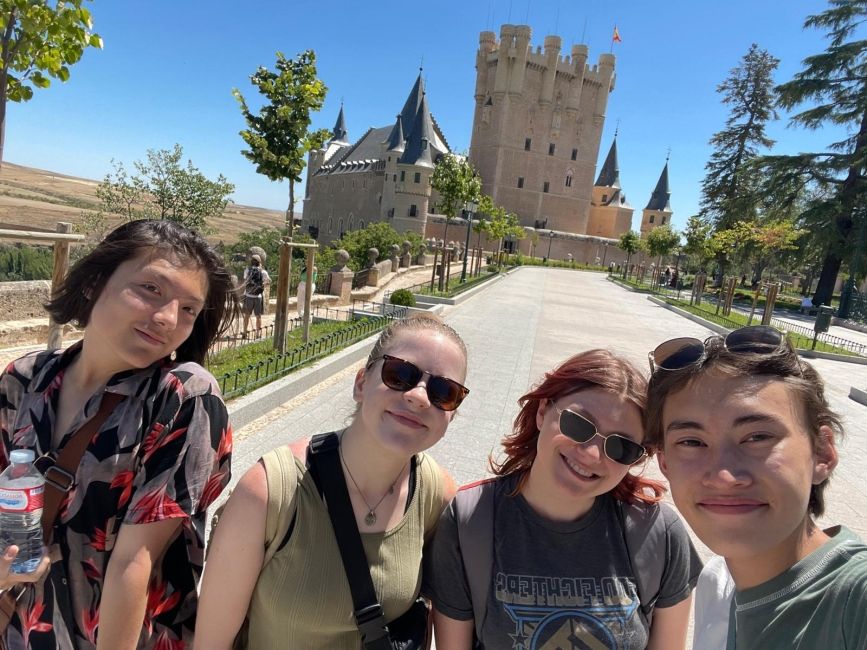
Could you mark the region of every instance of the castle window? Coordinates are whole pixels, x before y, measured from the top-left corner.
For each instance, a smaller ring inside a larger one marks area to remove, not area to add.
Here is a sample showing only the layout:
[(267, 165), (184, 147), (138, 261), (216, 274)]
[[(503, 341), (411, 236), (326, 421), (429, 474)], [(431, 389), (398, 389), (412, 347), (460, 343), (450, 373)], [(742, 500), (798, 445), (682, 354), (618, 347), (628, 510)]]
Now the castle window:
[(647, 221), (651, 224), (653, 224), (655, 219), (655, 215), (650, 215), (649, 217), (649, 221)]
[(410, 217), (416, 217), (417, 215), (417, 207), (415, 204), (411, 204), (409, 209), (409, 213), (408, 213)]
[(571, 156), (571, 160), (575, 161), (576, 160), (577, 160), (578, 149), (576, 148), (577, 149), (572, 149)]
[(396, 182), (397, 178), (397, 175), (395, 174), (393, 174), (393, 182)]
[(665, 225), (666, 223), (666, 217), (664, 216), (662, 216), (661, 221), (661, 225)]
[(420, 183), (421, 176), (420, 172), (415, 172), (414, 177), (414, 183), (418, 184), (419, 183)]
[(401, 171), (400, 177), (400, 181), (403, 182), (405, 181), (405, 171)]
[(543, 191), (544, 193), (548, 193), (549, 191), (549, 185), (550, 185), (548, 181), (545, 181), (543, 185)]
[(359, 224), (359, 228), (362, 229), (363, 229), (365, 224), (364, 221), (365, 220), (361, 220)]
[(526, 151), (530, 151), (531, 149), (531, 139), (526, 137), (524, 145), (524, 150)]
[(388, 156), (388, 162), (391, 162), (391, 158), (392, 157)]
[(572, 185), (572, 179), (573, 179), (572, 175), (567, 175), (565, 178), (565, 186), (567, 187), (571, 187)]
[(608, 201), (608, 196), (607, 194), (603, 194), (602, 197), (602, 202), (605, 203)]
[(524, 184), (524, 177), (518, 177), (517, 182), (517, 188), (523, 188)]
[(549, 143), (548, 155), (551, 156), (553, 156), (555, 151), (555, 144), (553, 143)]

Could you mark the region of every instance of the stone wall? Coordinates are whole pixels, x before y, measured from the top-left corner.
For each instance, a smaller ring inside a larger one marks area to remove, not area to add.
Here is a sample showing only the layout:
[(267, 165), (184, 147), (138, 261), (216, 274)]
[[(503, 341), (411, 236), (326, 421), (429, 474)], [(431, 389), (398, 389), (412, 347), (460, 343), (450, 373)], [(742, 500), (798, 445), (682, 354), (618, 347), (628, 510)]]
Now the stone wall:
[(50, 282), (45, 280), (39, 281), (0, 282), (0, 321), (14, 321), (35, 318), (48, 317), (42, 305), (49, 299), (50, 289)]

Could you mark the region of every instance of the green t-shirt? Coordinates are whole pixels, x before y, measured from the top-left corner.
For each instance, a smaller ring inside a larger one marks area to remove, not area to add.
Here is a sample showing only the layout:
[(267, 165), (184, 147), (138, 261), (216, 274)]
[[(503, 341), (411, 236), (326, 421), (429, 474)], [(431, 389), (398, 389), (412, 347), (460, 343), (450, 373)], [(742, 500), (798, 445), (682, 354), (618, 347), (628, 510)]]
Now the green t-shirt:
[(756, 587), (736, 592), (729, 621), (728, 650), (867, 650), (867, 547), (854, 533), (843, 527), (836, 527), (825, 532), (833, 537), (821, 547), (780, 575)]

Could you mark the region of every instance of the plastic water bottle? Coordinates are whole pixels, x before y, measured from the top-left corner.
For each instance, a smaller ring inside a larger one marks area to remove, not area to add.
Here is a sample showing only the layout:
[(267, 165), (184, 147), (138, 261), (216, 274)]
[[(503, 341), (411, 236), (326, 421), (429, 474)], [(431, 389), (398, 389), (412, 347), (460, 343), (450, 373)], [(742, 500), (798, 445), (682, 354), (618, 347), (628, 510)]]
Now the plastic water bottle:
[(43, 554), (42, 524), (41, 522), (44, 499), (45, 479), (33, 465), (35, 456), (33, 450), (15, 450), (10, 453), (10, 465), (0, 475), (0, 547), (3, 553), (9, 545), (17, 546), (19, 551), (10, 569), (12, 573), (30, 573), (38, 567)]

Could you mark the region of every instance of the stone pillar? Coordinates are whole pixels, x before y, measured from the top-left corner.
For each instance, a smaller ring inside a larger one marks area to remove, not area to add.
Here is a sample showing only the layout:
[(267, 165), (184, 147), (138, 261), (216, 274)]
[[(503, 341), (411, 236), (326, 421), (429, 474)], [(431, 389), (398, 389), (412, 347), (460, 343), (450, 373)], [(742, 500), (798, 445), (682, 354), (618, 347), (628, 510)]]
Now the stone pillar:
[(329, 270), (329, 294), (338, 296), (339, 300), (339, 304), (348, 304), (351, 300), (352, 283), (354, 274), (346, 265), (350, 256), (346, 251), (341, 249), (336, 252), (336, 265)]
[(402, 254), (400, 260), (400, 268), (408, 268), (411, 264), (411, 258), (410, 251), (411, 245), (409, 241), (404, 241), (402, 245)]
[(396, 273), (400, 265), (399, 257), (400, 250), (400, 246), (396, 244), (392, 244), (390, 249), (391, 253), (390, 259), (391, 263), (391, 272)]

